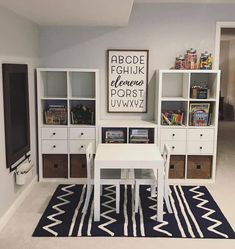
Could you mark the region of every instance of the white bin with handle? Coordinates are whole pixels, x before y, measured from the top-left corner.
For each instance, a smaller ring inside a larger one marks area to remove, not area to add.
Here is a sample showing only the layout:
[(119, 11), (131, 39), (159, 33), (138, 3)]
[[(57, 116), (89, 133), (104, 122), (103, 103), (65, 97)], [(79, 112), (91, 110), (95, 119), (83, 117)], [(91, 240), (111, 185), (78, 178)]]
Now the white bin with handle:
[(15, 172), (16, 176), (16, 184), (19, 185), (24, 185), (26, 182), (27, 176), (32, 169), (33, 168), (33, 164), (30, 162), (26, 162), (24, 163), (17, 168)]

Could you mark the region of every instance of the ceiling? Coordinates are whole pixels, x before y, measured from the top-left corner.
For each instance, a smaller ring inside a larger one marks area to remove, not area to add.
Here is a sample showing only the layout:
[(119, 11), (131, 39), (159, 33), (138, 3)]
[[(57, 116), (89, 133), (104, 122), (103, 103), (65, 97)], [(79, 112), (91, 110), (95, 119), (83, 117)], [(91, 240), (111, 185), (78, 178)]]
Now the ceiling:
[(124, 26), (128, 24), (129, 18), (133, 4), (133, 0), (0, 0), (0, 5), (1, 5), (30, 20), (42, 26), (50, 25), (71, 26), (75, 25), (84, 26)]
[(135, 0), (135, 3), (182, 3), (201, 4), (199, 3), (208, 4), (214, 4), (219, 3), (223, 4), (230, 3), (235, 3), (235, 0)]
[(36, 23), (41, 26), (113, 26), (127, 26), (132, 9), (133, 3), (143, 4), (146, 3), (193, 3), (191, 4), (200, 3), (235, 3), (235, 0), (0, 0), (0, 5), (7, 8), (21, 16), (22, 16)]

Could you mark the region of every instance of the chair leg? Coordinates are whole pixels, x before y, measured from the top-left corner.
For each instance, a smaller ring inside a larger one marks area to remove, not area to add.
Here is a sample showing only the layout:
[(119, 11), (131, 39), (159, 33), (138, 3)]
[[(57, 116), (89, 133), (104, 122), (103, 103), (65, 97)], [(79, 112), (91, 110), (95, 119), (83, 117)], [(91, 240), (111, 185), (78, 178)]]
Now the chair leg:
[(139, 184), (140, 183), (136, 182), (135, 187), (135, 213), (138, 213), (139, 201)]
[(164, 193), (164, 197), (168, 213), (173, 213), (170, 202), (169, 197), (169, 192), (170, 190), (168, 184), (165, 184)]
[(85, 203), (82, 210), (82, 213), (86, 213), (87, 211), (87, 209), (89, 204), (92, 188), (92, 187), (90, 183), (87, 183), (87, 189)]
[(156, 183), (155, 183), (151, 185), (151, 197), (155, 197), (156, 195)]
[(104, 195), (103, 194), (103, 185), (101, 185), (100, 188), (100, 196)]
[(116, 186), (116, 213), (119, 214), (120, 212), (120, 183), (117, 183)]

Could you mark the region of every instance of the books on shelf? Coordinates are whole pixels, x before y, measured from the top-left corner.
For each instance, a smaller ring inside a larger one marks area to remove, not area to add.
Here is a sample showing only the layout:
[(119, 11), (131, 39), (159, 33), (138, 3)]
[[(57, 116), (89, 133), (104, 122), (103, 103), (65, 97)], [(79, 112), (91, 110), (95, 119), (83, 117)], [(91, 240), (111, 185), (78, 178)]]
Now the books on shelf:
[(211, 122), (210, 104), (211, 103), (190, 103), (190, 109), (189, 107), (190, 117), (190, 125), (193, 126), (209, 126)]
[(130, 143), (147, 143), (149, 142), (148, 133), (148, 129), (132, 129), (130, 132)]
[(162, 111), (161, 117), (162, 116), (161, 120), (161, 124), (164, 125), (183, 125), (184, 112), (181, 110), (164, 110), (166, 111)]
[(61, 104), (49, 104), (45, 111), (44, 110), (45, 120), (45, 124), (54, 125), (66, 125), (67, 123), (67, 109), (65, 105)]
[(123, 130), (110, 130), (105, 132), (105, 143), (125, 143), (125, 135)]

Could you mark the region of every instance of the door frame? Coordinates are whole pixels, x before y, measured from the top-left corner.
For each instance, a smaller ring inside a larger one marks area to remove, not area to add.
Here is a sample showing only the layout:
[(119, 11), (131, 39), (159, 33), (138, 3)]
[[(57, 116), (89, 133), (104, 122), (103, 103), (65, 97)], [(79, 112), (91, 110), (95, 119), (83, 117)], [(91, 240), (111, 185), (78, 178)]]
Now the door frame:
[(221, 29), (224, 28), (234, 28), (235, 30), (235, 22), (216, 22), (216, 26), (215, 43), (215, 52), (214, 65), (214, 69), (218, 70), (219, 69), (220, 53), (221, 34)]

